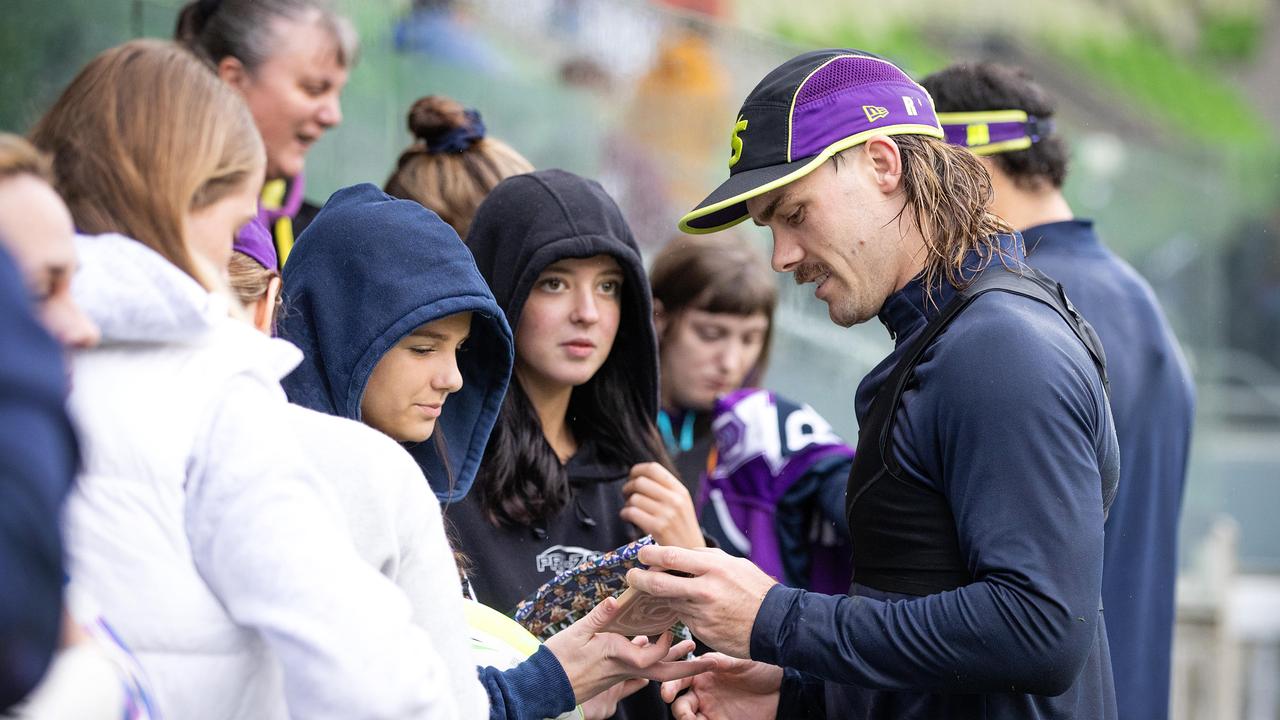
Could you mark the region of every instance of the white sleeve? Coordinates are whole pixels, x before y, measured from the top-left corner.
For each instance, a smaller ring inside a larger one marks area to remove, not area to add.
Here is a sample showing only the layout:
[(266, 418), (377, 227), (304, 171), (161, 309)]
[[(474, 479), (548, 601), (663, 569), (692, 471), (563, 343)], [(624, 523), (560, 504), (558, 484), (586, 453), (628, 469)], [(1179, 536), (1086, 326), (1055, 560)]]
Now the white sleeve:
[(358, 557), (325, 480), (288, 434), (287, 404), (279, 387), (242, 375), (230, 381), (213, 410), (188, 473), (186, 527), (196, 568), (236, 623), (259, 631), (281, 663), (290, 716), (306, 718), (458, 718), (444, 661), (425, 632), (411, 623), (409, 604), (401, 591)]
[[(441, 655), (452, 658), (471, 658), (473, 653), (468, 628), (464, 621), (463, 598), (457, 565), (447, 536), (438, 502), (414, 460), (400, 448), (395, 447), (402, 461), (396, 466), (406, 479), (401, 486), (397, 525), (401, 550), (396, 582), (409, 597), (415, 622), (429, 631)], [(489, 697), (476, 672), (477, 661), (453, 662), (450, 667), (455, 695), (466, 718), (489, 718)]]

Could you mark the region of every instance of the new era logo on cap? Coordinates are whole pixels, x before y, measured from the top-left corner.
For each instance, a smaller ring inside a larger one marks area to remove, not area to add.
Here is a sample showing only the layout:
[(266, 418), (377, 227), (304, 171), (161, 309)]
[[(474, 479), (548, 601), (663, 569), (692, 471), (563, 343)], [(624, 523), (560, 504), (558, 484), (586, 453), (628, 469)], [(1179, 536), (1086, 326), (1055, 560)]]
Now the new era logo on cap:
[(883, 107), (871, 105), (863, 105), (862, 109), (866, 116), (868, 121), (872, 123), (885, 117), (889, 114), (887, 109)]
[(729, 179), (679, 222), (685, 232), (715, 232), (747, 219), (746, 200), (801, 178), (836, 153), (866, 141), (872, 135), (919, 134), (942, 138), (943, 134), (927, 92), (891, 63), (864, 52), (849, 50), (821, 50), (796, 57), (769, 73), (746, 98), (730, 136)]

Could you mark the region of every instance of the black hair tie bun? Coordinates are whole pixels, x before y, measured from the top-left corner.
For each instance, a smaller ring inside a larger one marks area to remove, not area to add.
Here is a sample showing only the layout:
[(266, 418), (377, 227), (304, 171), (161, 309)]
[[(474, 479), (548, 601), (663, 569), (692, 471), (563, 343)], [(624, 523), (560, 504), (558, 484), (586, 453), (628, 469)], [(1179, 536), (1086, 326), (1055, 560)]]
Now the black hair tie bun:
[(427, 142), (427, 152), (431, 154), (454, 153), (460, 153), (469, 149), (485, 137), (486, 129), (478, 111), (474, 109), (468, 109), (464, 111), (466, 122), (462, 125), (451, 128), (435, 137), (425, 138)]

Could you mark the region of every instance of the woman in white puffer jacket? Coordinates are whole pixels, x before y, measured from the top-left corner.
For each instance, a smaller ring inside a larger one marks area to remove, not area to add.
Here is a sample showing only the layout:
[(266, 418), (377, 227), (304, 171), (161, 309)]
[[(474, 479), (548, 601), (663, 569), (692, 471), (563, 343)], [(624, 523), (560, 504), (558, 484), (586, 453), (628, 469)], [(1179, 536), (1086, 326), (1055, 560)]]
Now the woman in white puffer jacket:
[(301, 358), (294, 346), (264, 337), (233, 317), (221, 281), (234, 230), (254, 215), (264, 166), (261, 142), (244, 103), (187, 52), (168, 42), (134, 41), (100, 54), (79, 74), (31, 134), (35, 144), (53, 155), (56, 179), (81, 232), (111, 233), (78, 239), (81, 267), (73, 286), (77, 299), (103, 331), (100, 347), (74, 354), (71, 410), (83, 442), (83, 469), (64, 515), (71, 578), (98, 601), (154, 682), (161, 711), (169, 718), (402, 718), (463, 716), (444, 661), (427, 633), (413, 624), (405, 595), (356, 554), (328, 484), (285, 433), (287, 404), (278, 382)]

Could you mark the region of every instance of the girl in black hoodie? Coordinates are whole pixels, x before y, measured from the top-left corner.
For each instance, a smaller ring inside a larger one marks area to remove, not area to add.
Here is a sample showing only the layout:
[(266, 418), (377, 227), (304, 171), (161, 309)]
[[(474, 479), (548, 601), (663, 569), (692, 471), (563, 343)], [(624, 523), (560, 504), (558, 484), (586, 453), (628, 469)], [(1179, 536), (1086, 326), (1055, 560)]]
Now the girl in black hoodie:
[[(658, 401), (658, 361), (650, 292), (636, 243), (616, 204), (597, 183), (558, 169), (510, 177), (497, 185), (478, 210), (466, 241), (516, 336), (515, 376), (498, 417), (472, 494), (446, 511), (457, 531), (459, 548), (471, 561), (470, 579), (478, 601), (508, 612), (557, 573), (649, 533), (660, 543), (700, 548), (704, 544), (688, 491), (672, 474), (654, 422)], [(655, 717), (666, 712), (654, 693), (633, 717)]]

